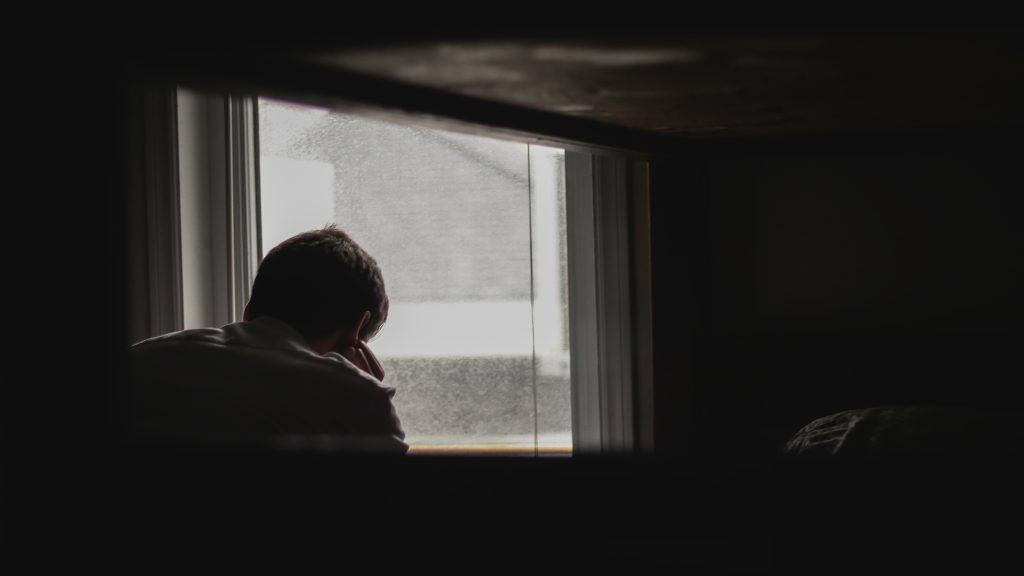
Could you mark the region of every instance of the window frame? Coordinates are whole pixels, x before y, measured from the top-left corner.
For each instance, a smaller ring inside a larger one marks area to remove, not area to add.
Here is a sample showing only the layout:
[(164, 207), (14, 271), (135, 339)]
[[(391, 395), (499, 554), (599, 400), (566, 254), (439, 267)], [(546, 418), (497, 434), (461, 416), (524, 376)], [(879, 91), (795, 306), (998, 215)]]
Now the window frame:
[[(654, 450), (652, 339), (650, 261), (649, 165), (645, 158), (549, 140), (543, 143), (566, 149), (566, 195), (573, 455), (650, 452)], [(170, 242), (176, 246), (178, 274), (160, 285), (176, 294), (179, 322), (174, 329), (226, 324), (240, 320), (261, 254), (259, 222), (259, 168), (257, 96), (201, 94), (178, 86), (169, 97), (174, 104), (163, 108), (172, 113), (173, 141), (167, 185), (154, 192), (174, 214), (170, 221), (174, 233), (149, 247)], [(150, 326), (150, 335), (161, 333)]]
[(566, 150), (567, 223), (569, 240), (569, 286), (574, 449), (584, 453), (629, 453), (653, 451), (653, 378), (651, 345), (649, 206), (648, 163), (604, 153)]

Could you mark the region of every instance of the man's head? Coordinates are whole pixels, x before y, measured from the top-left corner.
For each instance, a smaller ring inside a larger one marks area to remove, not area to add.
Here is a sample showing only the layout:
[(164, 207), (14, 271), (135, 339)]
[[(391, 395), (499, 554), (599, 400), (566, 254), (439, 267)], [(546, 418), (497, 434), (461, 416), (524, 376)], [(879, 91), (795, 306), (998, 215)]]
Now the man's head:
[(389, 304), (381, 272), (375, 260), (344, 232), (332, 225), (324, 229), (301, 233), (286, 240), (271, 250), (259, 265), (247, 311), (247, 319), (269, 316), (287, 322), (309, 340), (324, 338), (342, 329), (358, 327), (366, 311), (370, 314), (363, 324), (358, 336), (365, 341), (377, 334), (387, 317)]

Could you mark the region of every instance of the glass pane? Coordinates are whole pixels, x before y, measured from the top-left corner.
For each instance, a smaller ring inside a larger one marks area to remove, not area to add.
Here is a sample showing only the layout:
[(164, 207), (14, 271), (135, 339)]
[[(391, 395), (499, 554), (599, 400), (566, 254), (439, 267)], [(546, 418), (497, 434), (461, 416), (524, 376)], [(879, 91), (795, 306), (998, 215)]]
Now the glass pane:
[[(336, 222), (380, 262), (391, 303), (388, 323), (371, 345), (386, 367), (386, 383), (396, 388), (395, 404), (414, 450), (453, 446), (485, 446), (497, 450), (521, 450), (532, 454), (539, 438), (544, 446), (571, 447), (565, 291), (563, 152), (559, 150), (384, 122), (260, 99), (261, 216), (264, 252), (295, 233)], [(531, 186), (542, 192), (542, 201), (531, 204)], [(534, 163), (544, 170), (531, 177)]]

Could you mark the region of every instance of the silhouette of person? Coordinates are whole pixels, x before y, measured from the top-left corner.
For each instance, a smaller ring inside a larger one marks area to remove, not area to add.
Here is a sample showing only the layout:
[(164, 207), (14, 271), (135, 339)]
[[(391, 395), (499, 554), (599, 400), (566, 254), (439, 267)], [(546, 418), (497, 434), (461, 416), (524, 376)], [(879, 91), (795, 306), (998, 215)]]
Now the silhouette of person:
[(375, 260), (343, 231), (333, 226), (292, 236), (270, 251), (260, 265), (241, 321), (218, 328), (185, 330), (145, 340), (130, 347), (128, 429), (133, 439), (147, 443), (209, 447), (314, 447), (344, 450), (403, 453), (408, 450), (399, 418), (392, 403), (395, 389), (383, 384), (384, 370), (366, 342), (376, 335), (387, 318), (388, 301), (381, 272)]

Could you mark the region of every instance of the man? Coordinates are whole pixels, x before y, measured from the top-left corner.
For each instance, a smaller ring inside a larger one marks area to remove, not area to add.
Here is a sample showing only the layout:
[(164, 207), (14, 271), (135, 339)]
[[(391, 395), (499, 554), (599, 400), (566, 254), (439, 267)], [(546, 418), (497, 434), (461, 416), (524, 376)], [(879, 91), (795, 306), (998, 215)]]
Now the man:
[(388, 301), (378, 263), (345, 233), (333, 226), (293, 236), (270, 251), (259, 267), (242, 321), (219, 328), (187, 330), (146, 340), (130, 348), (129, 426), (133, 437), (141, 441), (205, 447), (320, 447), (362, 451), (405, 452), (404, 433), (391, 400), (396, 390), (381, 383), (385, 372), (366, 343), (377, 334), (387, 317)]

